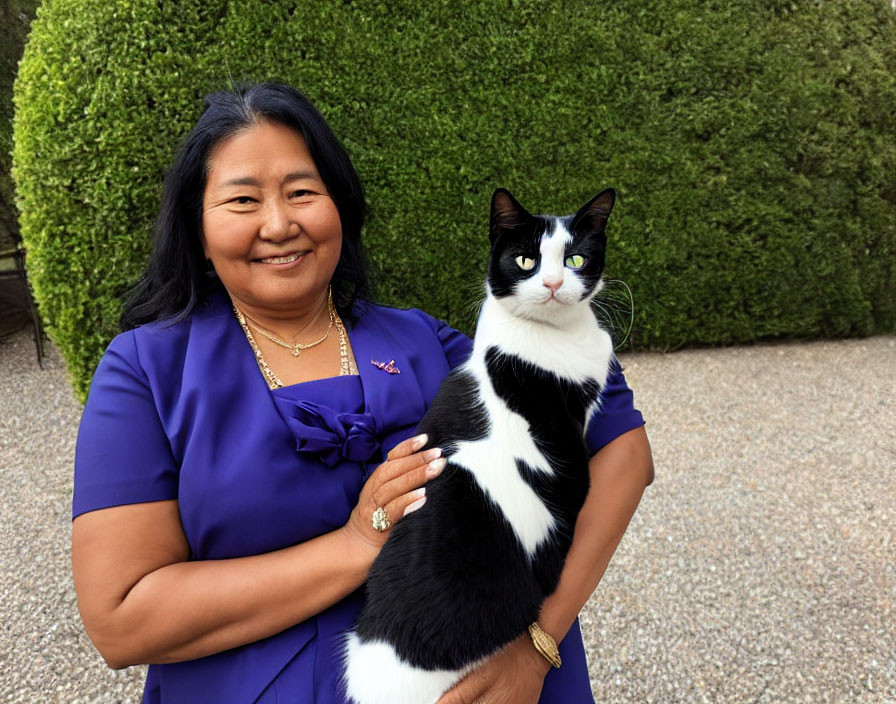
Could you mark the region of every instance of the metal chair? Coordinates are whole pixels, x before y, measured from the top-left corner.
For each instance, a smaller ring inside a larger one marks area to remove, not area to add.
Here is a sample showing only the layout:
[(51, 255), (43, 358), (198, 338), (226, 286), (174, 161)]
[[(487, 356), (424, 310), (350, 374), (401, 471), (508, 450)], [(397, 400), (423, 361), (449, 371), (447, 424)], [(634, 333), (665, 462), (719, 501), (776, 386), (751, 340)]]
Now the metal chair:
[(27, 313), (33, 328), (38, 364), (42, 369), (43, 349), (43, 333), (40, 321), (28, 283), (25, 265), (25, 249), (18, 248), (0, 253), (0, 260), (14, 259), (14, 267), (9, 270), (0, 270), (0, 280), (17, 280), (21, 282), (23, 298), (27, 303)]

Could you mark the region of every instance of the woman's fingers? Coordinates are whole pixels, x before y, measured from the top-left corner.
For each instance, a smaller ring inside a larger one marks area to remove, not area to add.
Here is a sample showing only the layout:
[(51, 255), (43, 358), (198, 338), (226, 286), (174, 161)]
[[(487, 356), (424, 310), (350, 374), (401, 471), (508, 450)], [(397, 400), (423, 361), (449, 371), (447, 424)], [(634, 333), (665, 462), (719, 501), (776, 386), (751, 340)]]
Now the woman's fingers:
[(445, 459), (440, 457), (441, 451), (437, 447), (404, 459), (392, 462), (385, 472), (380, 484), (373, 492), (374, 501), (380, 505), (391, 501), (398, 497), (422, 486), (441, 472), (445, 465)]
[(468, 675), (438, 700), (437, 704), (480, 704), (483, 700), (479, 698), (485, 693), (488, 683), (476, 670)]
[[(425, 434), (410, 438), (395, 446), (387, 455), (387, 460), (372, 473), (364, 487), (358, 504), (352, 513), (354, 525), (370, 538), (379, 533), (378, 541), (385, 539), (388, 529), (404, 516), (422, 507), (426, 500), (424, 484), (444, 470), (447, 461), (440, 457), (441, 449), (433, 448), (420, 452), (429, 440)], [(381, 515), (377, 514), (377, 509), (382, 509), (387, 513), (388, 527), (384, 523)]]
[(441, 448), (431, 448), (421, 452), (417, 452), (408, 456), (392, 460), (388, 460), (378, 467), (374, 474), (378, 481), (378, 486), (381, 486), (409, 472), (426, 465), (441, 456)]
[(406, 494), (400, 496), (384, 506), (389, 520), (392, 525), (405, 516), (420, 508), (426, 502), (425, 489), (421, 487)]
[(388, 455), (389, 459), (375, 471), (371, 478), (374, 482), (370, 496), (374, 507), (371, 511), (381, 508), (385, 510), (391, 527), (404, 516), (422, 507), (426, 500), (425, 484), (442, 472), (448, 460), (441, 457), (441, 448), (431, 448), (421, 452), (417, 451), (428, 441), (426, 435), (420, 435), (398, 444)]
[(425, 445), (428, 440), (427, 434), (422, 434), (410, 438), (400, 443), (390, 450), (386, 457), (387, 461), (401, 458), (409, 456), (416, 452)]
[(382, 507), (386, 510), (390, 523), (394, 525), (399, 519), (423, 506), (426, 500), (426, 494), (425, 483), (439, 474), (445, 467), (447, 460), (443, 458), (437, 458), (425, 464), (416, 467), (399, 475), (379, 488), (373, 498), (377, 507)]

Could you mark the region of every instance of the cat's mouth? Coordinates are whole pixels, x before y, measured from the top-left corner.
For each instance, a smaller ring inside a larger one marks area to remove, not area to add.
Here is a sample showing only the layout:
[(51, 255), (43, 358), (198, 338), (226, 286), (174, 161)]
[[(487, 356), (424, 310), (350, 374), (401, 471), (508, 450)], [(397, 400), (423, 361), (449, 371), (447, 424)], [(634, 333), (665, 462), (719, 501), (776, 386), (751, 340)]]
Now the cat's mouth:
[(557, 291), (551, 291), (545, 299), (541, 303), (541, 305), (547, 305), (552, 302), (555, 302), (561, 305), (565, 305), (567, 302), (564, 297), (560, 296)]

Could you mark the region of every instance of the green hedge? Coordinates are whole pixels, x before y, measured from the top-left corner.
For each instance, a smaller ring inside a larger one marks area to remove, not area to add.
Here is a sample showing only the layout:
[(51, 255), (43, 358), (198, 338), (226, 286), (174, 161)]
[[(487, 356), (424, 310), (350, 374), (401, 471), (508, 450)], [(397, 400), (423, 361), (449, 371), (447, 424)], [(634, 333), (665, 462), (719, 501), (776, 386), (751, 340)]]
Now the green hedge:
[(10, 176), (12, 141), (12, 119), (13, 115), (12, 92), (17, 65), (22, 53), (30, 21), (34, 15), (38, 0), (0, 0), (0, 251), (12, 248), (20, 239), (16, 216), (13, 185)]
[(496, 186), (506, 186), (535, 211), (570, 212), (600, 188), (611, 185), (621, 194), (610, 228), (609, 275), (629, 282), (637, 311), (631, 340), (642, 348), (893, 332), (896, 327), (893, 261), (896, 248), (896, 53), (890, 0), (705, 2), (696, 0), (441, 2), (421, 1), (328, 3), (194, 0), (166, 3), (147, 0), (50, 0), (40, 7), (16, 85), (15, 174), (22, 207), (21, 229), (31, 252), (32, 279), (52, 336), (68, 361), (76, 388), (83, 395), (104, 345), (116, 331), (120, 295), (145, 263), (163, 171), (199, 110), (201, 96), (236, 79), (282, 79), (304, 90), (321, 108), (353, 157), (367, 189), (371, 210), (365, 237), (379, 274), (379, 298), (395, 304), (417, 305), (468, 330), (487, 254), (486, 225), (489, 196)]

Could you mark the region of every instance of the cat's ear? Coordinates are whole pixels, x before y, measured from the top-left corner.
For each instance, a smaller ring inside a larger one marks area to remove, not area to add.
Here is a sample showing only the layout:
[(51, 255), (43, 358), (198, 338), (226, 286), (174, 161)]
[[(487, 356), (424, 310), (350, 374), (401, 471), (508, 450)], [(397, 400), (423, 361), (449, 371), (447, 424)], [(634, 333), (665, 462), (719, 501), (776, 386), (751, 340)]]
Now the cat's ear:
[(493, 193), (491, 204), (490, 229), (490, 242), (494, 244), (496, 237), (500, 232), (514, 229), (528, 222), (532, 216), (506, 189), (500, 188)]
[(583, 206), (574, 216), (572, 222), (572, 229), (583, 229), (598, 233), (603, 231), (616, 199), (616, 194), (613, 188), (607, 188), (596, 195)]

